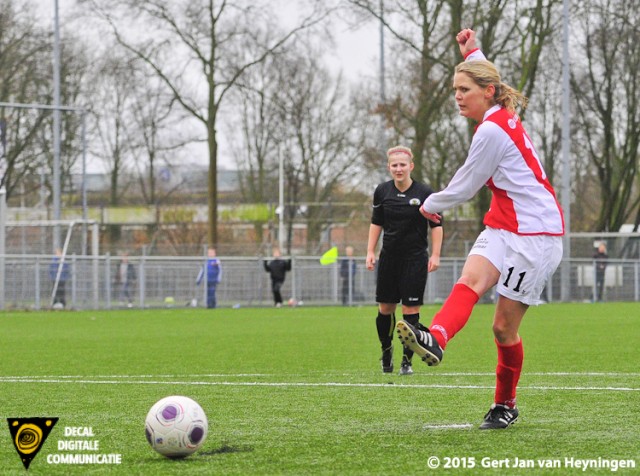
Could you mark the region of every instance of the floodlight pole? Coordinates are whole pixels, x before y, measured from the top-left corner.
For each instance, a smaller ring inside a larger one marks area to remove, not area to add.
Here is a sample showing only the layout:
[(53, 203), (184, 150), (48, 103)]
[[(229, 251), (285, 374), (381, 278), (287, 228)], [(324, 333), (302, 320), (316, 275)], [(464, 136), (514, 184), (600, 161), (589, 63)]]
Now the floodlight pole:
[(87, 147), (86, 146), (87, 142), (86, 135), (86, 111), (82, 111), (81, 121), (82, 121), (81, 129), (82, 143), (82, 170), (81, 191), (82, 213), (83, 226), (82, 231), (82, 254), (86, 254), (87, 250), (87, 227), (86, 223), (88, 219), (87, 212), (86, 180), (86, 163), (87, 159), (86, 154)]
[(5, 263), (6, 243), (5, 239), (6, 235), (7, 211), (6, 202), (6, 190), (3, 186), (0, 190), (0, 308), (1, 310), (5, 309)]
[[(53, 167), (53, 219), (57, 221), (61, 219), (61, 190), (60, 151), (60, 105), (60, 43), (58, 5), (58, 0), (54, 0), (54, 37), (53, 60), (54, 97), (53, 126), (53, 144), (54, 148)], [(56, 226), (53, 233), (53, 245), (54, 251), (60, 248), (60, 229)]]
[(570, 266), (571, 250), (570, 236), (571, 226), (571, 217), (570, 213), (571, 201), (570, 133), (570, 65), (569, 42), (569, 0), (563, 0), (562, 47), (562, 113), (563, 117), (562, 132), (562, 185), (561, 202), (564, 214), (565, 224), (565, 233), (563, 237), (563, 258), (561, 268), (561, 301), (566, 302), (570, 301), (571, 291), (571, 270)]
[[(384, 107), (386, 103), (385, 76), (385, 59), (384, 36), (384, 12), (383, 8), (384, 4), (383, 0), (380, 0), (379, 4), (380, 12), (379, 39), (380, 37), (380, 51), (379, 55), (380, 59), (379, 71), (380, 103), (380, 135), (379, 139), (382, 158), (386, 158), (387, 143), (385, 125), (385, 114)], [(383, 160), (381, 166), (381, 177), (386, 177), (387, 172), (385, 159)]]
[(284, 161), (283, 154), (279, 152), (279, 199), (278, 210), (279, 222), (278, 233), (279, 247), (282, 253), (284, 249), (285, 240), (284, 211)]

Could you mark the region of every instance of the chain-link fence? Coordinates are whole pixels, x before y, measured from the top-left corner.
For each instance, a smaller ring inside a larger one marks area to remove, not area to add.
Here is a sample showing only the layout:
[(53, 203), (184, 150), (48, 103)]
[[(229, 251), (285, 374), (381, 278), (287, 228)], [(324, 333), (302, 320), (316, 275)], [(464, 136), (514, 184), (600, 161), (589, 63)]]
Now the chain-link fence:
[[(0, 288), (0, 305), (5, 309), (48, 309), (59, 301), (67, 309), (116, 309), (124, 307), (148, 308), (172, 306), (206, 306), (207, 282), (196, 285), (196, 279), (207, 258), (201, 257), (127, 257), (133, 271), (126, 283), (121, 277), (122, 257), (105, 255), (93, 257), (70, 255), (63, 260), (64, 273), (52, 255), (0, 255), (0, 265), (4, 270), (5, 279)], [(285, 303), (291, 298), (301, 305), (375, 305), (375, 271), (366, 271), (364, 257), (356, 257), (355, 275), (351, 281), (340, 276), (340, 264), (321, 265), (318, 257), (298, 256), (292, 258), (292, 270), (287, 275), (282, 291)], [(216, 291), (218, 307), (273, 306), (270, 278), (263, 268), (263, 257), (221, 257), (222, 277)], [(640, 301), (640, 260), (610, 260), (603, 278), (602, 301)], [(572, 301), (593, 301), (598, 294), (598, 278), (594, 259), (576, 259), (570, 261), (570, 295)], [(429, 276), (425, 297), (425, 303), (442, 303), (461, 273), (465, 258), (441, 259), (441, 268)], [(559, 269), (545, 290), (544, 298), (551, 302), (560, 300), (561, 274)], [(483, 298), (486, 303), (495, 298), (495, 292), (489, 292)]]

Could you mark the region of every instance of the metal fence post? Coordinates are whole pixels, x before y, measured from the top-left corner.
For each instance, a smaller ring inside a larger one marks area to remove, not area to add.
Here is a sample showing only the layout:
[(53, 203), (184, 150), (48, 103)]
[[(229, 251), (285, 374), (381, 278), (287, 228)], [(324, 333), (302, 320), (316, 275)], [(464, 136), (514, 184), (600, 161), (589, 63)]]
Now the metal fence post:
[(93, 301), (95, 304), (96, 308), (99, 308), (99, 298), (100, 294), (99, 281), (99, 226), (96, 222), (92, 226), (92, 248), (91, 252), (92, 256), (92, 265), (93, 287)]
[(0, 309), (5, 309), (5, 264), (6, 242), (6, 225), (7, 217), (6, 194), (6, 190), (3, 186), (0, 190)]
[(146, 259), (145, 261), (146, 254), (146, 250), (142, 256), (139, 265), (138, 279), (139, 285), (139, 304), (141, 308), (144, 308), (146, 304), (145, 299), (146, 284), (145, 273)]
[(296, 299), (297, 294), (296, 290), (297, 288), (297, 279), (298, 279), (296, 270), (297, 266), (296, 258), (294, 257), (290, 257), (291, 261), (291, 278), (292, 282), (291, 287), (291, 298)]
[(41, 292), (40, 285), (40, 258), (36, 256), (34, 281), (35, 285), (35, 310), (41, 310), (40, 296)]
[(111, 275), (110, 254), (106, 252), (105, 259), (105, 270), (104, 274), (105, 278), (105, 305), (106, 309), (111, 309)]
[(633, 297), (636, 301), (640, 300), (640, 261), (636, 261), (634, 281), (634, 290)]
[(74, 309), (77, 307), (77, 267), (77, 263), (76, 256), (77, 255), (73, 254), (71, 260), (71, 270), (70, 268), (71, 276), (71, 308)]

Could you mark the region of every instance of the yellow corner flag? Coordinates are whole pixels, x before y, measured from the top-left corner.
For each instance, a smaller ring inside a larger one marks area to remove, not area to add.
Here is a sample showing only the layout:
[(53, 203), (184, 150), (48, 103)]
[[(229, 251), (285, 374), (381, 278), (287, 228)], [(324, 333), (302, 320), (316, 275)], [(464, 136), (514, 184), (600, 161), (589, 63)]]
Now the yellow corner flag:
[(320, 259), (321, 266), (322, 265), (327, 265), (332, 264), (336, 262), (338, 258), (338, 247), (334, 246), (324, 253)]

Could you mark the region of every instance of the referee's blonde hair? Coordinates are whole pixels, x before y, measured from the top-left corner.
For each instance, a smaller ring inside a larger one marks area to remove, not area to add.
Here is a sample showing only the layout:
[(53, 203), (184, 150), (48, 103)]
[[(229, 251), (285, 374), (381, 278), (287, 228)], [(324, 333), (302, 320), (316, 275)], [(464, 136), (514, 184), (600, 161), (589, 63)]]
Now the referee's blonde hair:
[(493, 100), (500, 105), (512, 113), (516, 113), (516, 107), (526, 108), (529, 100), (519, 91), (507, 84), (502, 82), (499, 72), (492, 62), (484, 60), (478, 60), (476, 61), (467, 61), (459, 64), (455, 69), (455, 73), (464, 73), (479, 86), (483, 88), (493, 85), (495, 89)]
[(410, 159), (411, 160), (413, 160), (413, 155), (411, 149), (407, 147), (399, 145), (389, 148), (386, 155), (388, 160), (392, 155), (401, 154), (407, 155)]

